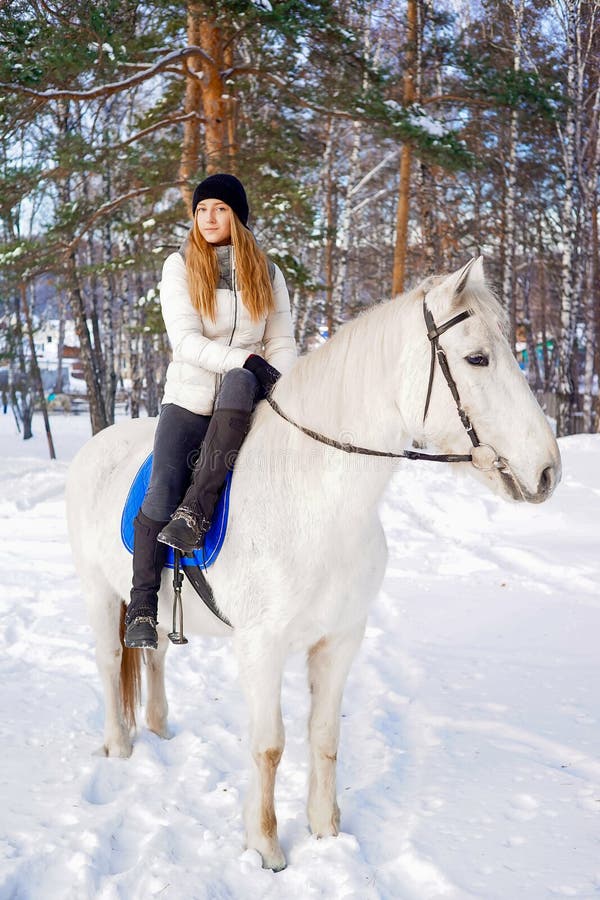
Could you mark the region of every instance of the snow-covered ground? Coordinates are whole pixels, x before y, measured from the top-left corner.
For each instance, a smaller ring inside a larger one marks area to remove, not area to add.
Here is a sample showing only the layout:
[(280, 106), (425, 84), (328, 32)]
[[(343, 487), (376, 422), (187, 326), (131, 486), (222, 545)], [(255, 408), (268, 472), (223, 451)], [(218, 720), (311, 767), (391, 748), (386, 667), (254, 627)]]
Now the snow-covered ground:
[(381, 509), (391, 550), (388, 573), (345, 693), (339, 761), (339, 789), (343, 834), (319, 842), (308, 835), (305, 812), (307, 694), (302, 659), (291, 659), (283, 688), (287, 744), (278, 782), (278, 819), (289, 868), (278, 875), (261, 869), (257, 854), (243, 850), (241, 807), (247, 781), (245, 712), (231, 651), (226, 640), (194, 638), (187, 647), (170, 649), (167, 673), (172, 739), (164, 742), (141, 727), (131, 760), (107, 759), (92, 755), (102, 740), (102, 696), (94, 662), (93, 645), (67, 543), (63, 495), (68, 460), (90, 433), (86, 416), (52, 418), (59, 460), (50, 464), (40, 422), (33, 441), (21, 441), (9, 416), (0, 416), (0, 704), (0, 898), (18, 900), (145, 900), (152, 897), (194, 900), (309, 898), (477, 898), (505, 900), (600, 896), (600, 435), (562, 439), (564, 476), (554, 498), (539, 508), (505, 504), (443, 465), (408, 463), (395, 475)]

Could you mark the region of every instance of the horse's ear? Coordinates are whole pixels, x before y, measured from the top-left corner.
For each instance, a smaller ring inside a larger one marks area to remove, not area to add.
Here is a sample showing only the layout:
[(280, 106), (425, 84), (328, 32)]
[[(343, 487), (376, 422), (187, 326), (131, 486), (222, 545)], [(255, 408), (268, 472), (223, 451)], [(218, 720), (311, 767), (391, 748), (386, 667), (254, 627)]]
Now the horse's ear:
[(452, 282), (451, 288), (453, 297), (458, 298), (460, 294), (464, 291), (470, 282), (472, 286), (476, 283), (480, 284), (484, 282), (483, 262), (483, 256), (474, 257), (465, 265), (459, 270), (451, 275), (448, 280)]
[(476, 259), (472, 258), (467, 264), (451, 276), (455, 283), (452, 292), (453, 296), (456, 297), (463, 292), (468, 282), (470, 273), (475, 263)]
[(453, 305), (459, 301), (461, 295), (467, 287), (474, 288), (476, 284), (480, 285), (484, 284), (483, 256), (471, 258), (464, 266), (445, 278), (439, 286), (440, 293)]
[(473, 258), (462, 267), (450, 275), (436, 281), (438, 281), (427, 293), (427, 301), (434, 315), (445, 315), (460, 302), (461, 295), (467, 287), (475, 288), (476, 284), (480, 286), (484, 284), (483, 256)]

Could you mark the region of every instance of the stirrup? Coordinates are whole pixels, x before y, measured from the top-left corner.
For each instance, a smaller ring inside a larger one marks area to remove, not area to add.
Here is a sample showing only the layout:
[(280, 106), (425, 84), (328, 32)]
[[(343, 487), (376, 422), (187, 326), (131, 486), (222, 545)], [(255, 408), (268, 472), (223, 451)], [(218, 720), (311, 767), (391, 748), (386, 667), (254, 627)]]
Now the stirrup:
[[(183, 582), (183, 574), (180, 567), (181, 557), (181, 552), (177, 549), (174, 550), (174, 571), (173, 586), (174, 590), (173, 611), (173, 631), (167, 635), (172, 643), (179, 645), (188, 643), (188, 639), (183, 635), (183, 606), (181, 596), (181, 589)], [(177, 629), (177, 616), (179, 616), (179, 629)]]

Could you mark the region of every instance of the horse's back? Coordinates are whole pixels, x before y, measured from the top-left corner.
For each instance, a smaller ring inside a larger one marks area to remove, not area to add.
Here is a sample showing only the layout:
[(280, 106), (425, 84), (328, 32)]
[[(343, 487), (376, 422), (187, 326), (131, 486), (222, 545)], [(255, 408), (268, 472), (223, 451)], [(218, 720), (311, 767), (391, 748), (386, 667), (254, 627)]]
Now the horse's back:
[(66, 488), (66, 506), (70, 540), (77, 562), (84, 556), (96, 556), (95, 544), (120, 542), (120, 518), (126, 497), (136, 472), (152, 448), (157, 419), (153, 418), (127, 420), (104, 429), (89, 440), (77, 453), (69, 469)]
[(150, 450), (157, 422), (157, 418), (135, 418), (128, 419), (103, 429), (87, 441), (76, 454), (70, 468), (70, 473), (94, 463), (106, 456), (106, 462), (114, 465), (131, 453), (146, 449)]

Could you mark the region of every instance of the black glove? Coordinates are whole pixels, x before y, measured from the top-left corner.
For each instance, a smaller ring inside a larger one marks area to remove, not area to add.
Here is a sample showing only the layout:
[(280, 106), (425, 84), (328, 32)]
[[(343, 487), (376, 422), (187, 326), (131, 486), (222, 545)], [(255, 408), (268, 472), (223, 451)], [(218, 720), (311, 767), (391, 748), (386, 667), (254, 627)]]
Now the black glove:
[(244, 363), (243, 368), (249, 370), (257, 379), (261, 387), (264, 396), (269, 394), (277, 381), (280, 377), (281, 373), (267, 362), (260, 356), (255, 354), (251, 354)]

